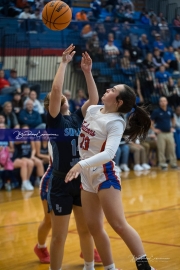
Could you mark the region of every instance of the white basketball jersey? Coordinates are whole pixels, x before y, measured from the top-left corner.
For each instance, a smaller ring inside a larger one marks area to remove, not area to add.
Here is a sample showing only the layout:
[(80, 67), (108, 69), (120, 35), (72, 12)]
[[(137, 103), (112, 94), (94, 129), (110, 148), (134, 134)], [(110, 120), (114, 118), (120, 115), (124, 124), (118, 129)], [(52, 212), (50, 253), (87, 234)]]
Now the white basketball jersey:
[[(112, 113), (102, 114), (100, 110), (104, 107), (100, 105), (92, 106), (88, 108), (86, 115), (81, 128), (81, 132), (79, 136), (79, 140), (78, 144), (79, 148), (80, 156), (82, 160), (92, 157), (100, 152), (104, 151), (106, 145), (107, 137), (110, 143), (108, 146), (110, 148), (108, 149), (112, 148), (112, 151), (116, 152), (123, 134), (125, 127), (125, 122), (121, 116), (117, 113)], [(81, 165), (81, 160), (80, 163)]]

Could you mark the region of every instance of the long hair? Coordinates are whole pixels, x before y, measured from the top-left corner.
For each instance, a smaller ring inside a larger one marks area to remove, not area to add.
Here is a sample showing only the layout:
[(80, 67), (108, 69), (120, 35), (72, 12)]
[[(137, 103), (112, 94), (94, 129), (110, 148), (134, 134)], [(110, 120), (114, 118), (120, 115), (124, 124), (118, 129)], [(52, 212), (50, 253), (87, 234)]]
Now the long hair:
[(136, 106), (135, 101), (136, 103), (136, 97), (135, 93), (133, 89), (126, 85), (124, 85), (124, 90), (121, 90), (120, 94), (116, 97), (116, 100), (122, 100), (123, 104), (120, 106), (118, 111), (125, 114), (130, 112), (127, 123), (127, 126), (124, 133), (124, 136), (128, 136), (127, 140), (129, 141), (133, 141), (137, 138), (143, 141), (146, 137), (149, 129), (150, 129), (151, 123), (150, 117), (148, 113), (145, 108), (146, 107), (142, 107)]
[[(50, 96), (50, 92), (49, 92), (44, 99), (44, 107), (47, 112), (49, 111)], [(61, 98), (61, 108), (64, 104), (66, 99), (65, 100), (65, 96), (62, 95)]]

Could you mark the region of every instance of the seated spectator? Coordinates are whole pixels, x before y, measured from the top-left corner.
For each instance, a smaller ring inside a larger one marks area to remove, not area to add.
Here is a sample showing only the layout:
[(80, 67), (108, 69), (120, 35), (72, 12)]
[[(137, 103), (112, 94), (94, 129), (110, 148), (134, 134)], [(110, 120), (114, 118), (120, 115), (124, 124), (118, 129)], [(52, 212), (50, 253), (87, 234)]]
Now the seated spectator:
[(150, 20), (148, 12), (146, 12), (141, 18), (141, 23), (143, 23), (145, 25), (150, 25)]
[(29, 96), (24, 102), (24, 107), (23, 105), (24, 109), (26, 107), (26, 103), (30, 100), (34, 101), (33, 102), (33, 110), (37, 112), (41, 115), (42, 119), (46, 120), (44, 118), (44, 109), (39, 100), (37, 100), (37, 96), (36, 92), (32, 90), (32, 92), (31, 90)]
[(28, 1), (26, 0), (17, 0), (16, 3), (16, 7), (20, 8), (21, 9), (25, 8), (28, 4)]
[(152, 53), (147, 53), (146, 58), (143, 60), (142, 65), (147, 69), (152, 72), (156, 71), (155, 70), (155, 64), (153, 62), (153, 57)]
[(166, 70), (164, 66), (162, 66), (164, 65), (160, 66), (159, 71), (158, 70), (155, 74), (156, 80), (157, 78), (157, 83), (159, 84), (163, 84), (168, 82), (169, 78), (171, 78), (171, 76), (169, 72), (167, 71)]
[(93, 22), (95, 22), (97, 20), (94, 16), (92, 11), (88, 11), (87, 13), (87, 17), (88, 21)]
[(166, 87), (164, 87), (166, 91), (164, 92), (164, 96), (167, 98), (169, 106), (171, 106), (171, 108), (175, 109), (176, 107), (180, 105), (180, 89), (178, 89), (178, 84), (177, 86), (172, 78), (169, 78), (169, 80), (167, 84), (166, 83)]
[(22, 86), (21, 84), (21, 98), (23, 102), (24, 103), (27, 98), (28, 98), (30, 93), (30, 89), (27, 84), (23, 84)]
[(172, 47), (175, 49), (178, 49), (180, 46), (180, 34), (176, 34), (175, 38), (172, 43)]
[(164, 60), (162, 56), (161, 58), (160, 51), (159, 49), (155, 49), (154, 51), (153, 58), (153, 62), (156, 68), (156, 70), (159, 70), (160, 66), (164, 65), (164, 66), (168, 68), (169, 66)]
[(157, 18), (158, 17), (154, 16), (151, 18), (151, 22), (150, 29), (151, 35), (155, 37), (156, 35), (157, 33), (158, 35), (159, 29)]
[(24, 7), (24, 11), (20, 13), (19, 18), (20, 19), (30, 19), (31, 17), (30, 8), (31, 7), (27, 5)]
[(3, 114), (2, 113), (1, 111), (0, 116), (0, 124), (4, 124), (5, 126), (5, 118)]
[(150, 73), (147, 69), (141, 68), (141, 70), (140, 71), (136, 73), (136, 85), (137, 93), (140, 99), (140, 102), (143, 103), (144, 101), (148, 103), (149, 102), (151, 102), (151, 96), (155, 91), (154, 81), (151, 71)]
[(180, 27), (180, 16), (178, 15), (177, 14), (176, 18), (175, 18), (173, 23), (175, 27)]
[(5, 102), (3, 105), (3, 111), (0, 113), (4, 115), (5, 119), (5, 123), (7, 128), (19, 128), (19, 124), (17, 118), (15, 114), (12, 110), (12, 103), (10, 102)]
[(75, 19), (78, 21), (88, 21), (86, 13), (84, 10), (79, 11), (81, 12), (76, 13)]
[(90, 4), (90, 7), (92, 11), (95, 18), (98, 19), (100, 15), (101, 11), (101, 1), (99, 0), (92, 0)]
[[(29, 139), (29, 140), (20, 141), (16, 141), (14, 144), (15, 149), (13, 158), (14, 162), (14, 168), (20, 168), (20, 173), (22, 181), (21, 189), (24, 191), (29, 191), (34, 189), (30, 181), (30, 179), (34, 166), (36, 167), (36, 178), (35, 182), (40, 182), (39, 179), (43, 176), (44, 172), (44, 169), (43, 164), (41, 160), (35, 156), (36, 153), (35, 142)], [(27, 129), (29, 127), (25, 125), (21, 128)]]
[(94, 32), (92, 29), (91, 25), (89, 24), (85, 25), (82, 29), (81, 33), (81, 37), (87, 40), (93, 36)]
[(21, 94), (17, 92), (15, 93), (14, 93), (12, 101), (13, 112), (16, 114), (17, 118), (18, 118), (19, 113), (22, 108), (23, 110), (23, 102), (21, 98)]
[(157, 17), (158, 23), (161, 23), (162, 20), (165, 19), (164, 15), (161, 11)]
[(31, 15), (31, 19), (42, 20), (42, 13), (41, 15), (40, 10), (41, 9), (37, 8), (33, 11), (35, 12)]
[(117, 3), (117, 0), (106, 0), (105, 5), (104, 3), (104, 8), (110, 13), (114, 10)]
[(141, 37), (138, 42), (138, 48), (140, 48), (144, 57), (145, 57), (148, 52), (150, 51), (149, 42), (147, 38), (147, 35), (146, 34), (142, 34)]
[(0, 70), (0, 94), (11, 94), (15, 92), (16, 91), (20, 92), (21, 90), (19, 88), (12, 86), (10, 86), (10, 84), (4, 77), (5, 75), (3, 70)]
[(125, 142), (126, 141), (122, 138), (119, 146), (115, 156), (114, 161), (116, 164), (116, 166), (118, 166), (120, 170), (121, 172), (121, 170), (127, 172), (131, 169), (128, 168), (129, 152), (129, 145)]
[(169, 30), (168, 24), (165, 19), (162, 19), (160, 23), (158, 24), (160, 31), (161, 38), (165, 41), (169, 41), (169, 33), (170, 35)]
[(43, 32), (44, 31), (44, 27), (42, 21), (42, 13), (41, 13), (39, 8), (36, 8), (31, 16), (31, 20), (29, 22), (30, 31), (34, 31), (34, 33), (37, 32), (35, 33), (39, 32)]
[(81, 88), (77, 90), (75, 102), (76, 110), (82, 107), (82, 106), (87, 100), (87, 98), (83, 89)]
[(130, 52), (131, 51), (133, 46), (132, 45), (131, 40), (129, 36), (127, 36), (123, 39), (122, 44), (123, 51), (124, 50), (128, 50)]
[(116, 65), (118, 58), (119, 53), (119, 49), (114, 44), (114, 38), (113, 34), (110, 33), (108, 36), (108, 41), (104, 48), (105, 57), (106, 61), (110, 64), (111, 67), (114, 67)]
[(132, 71), (130, 72), (135, 73), (137, 67), (131, 62), (131, 56), (129, 51), (128, 50), (124, 50), (123, 56), (120, 60), (120, 64), (121, 68), (125, 71), (126, 70)]
[[(154, 110), (152, 113), (151, 117), (152, 123), (151, 128), (157, 135), (158, 158), (159, 162), (159, 166), (163, 169), (167, 169), (168, 165), (167, 163), (167, 159), (169, 159), (171, 168), (176, 169), (177, 167), (177, 161), (175, 151), (175, 145), (173, 133), (174, 129), (172, 128), (175, 127), (174, 115), (172, 110), (168, 105), (167, 99), (165, 97), (161, 97), (159, 100), (159, 108)], [(166, 158), (165, 154), (169, 155)]]
[(86, 44), (86, 49), (89, 54), (91, 57), (93, 61), (98, 61), (103, 60), (102, 54), (102, 50), (100, 46), (100, 42), (98, 36), (96, 32), (94, 32), (91, 38), (90, 37)]
[(176, 107), (174, 116), (175, 120), (175, 127), (176, 129), (180, 129), (180, 106)]
[(102, 40), (106, 40), (107, 38), (107, 32), (105, 27), (104, 24), (100, 23), (101, 24), (98, 23), (95, 28), (96, 31), (100, 41)]
[(36, 9), (40, 9), (38, 10), (42, 11), (44, 7), (44, 0), (35, 0), (35, 5)]
[(160, 52), (164, 52), (165, 46), (163, 42), (162, 43), (160, 34), (156, 34), (155, 37), (156, 39), (153, 44), (154, 49), (158, 49)]
[(75, 106), (75, 102), (71, 97), (71, 91), (67, 90), (64, 90), (64, 93), (63, 93), (65, 97), (66, 97), (68, 101), (69, 107), (70, 112), (72, 113), (76, 110)]
[(25, 78), (19, 77), (17, 75), (17, 71), (13, 69), (10, 72), (10, 76), (8, 80), (11, 86), (13, 86), (19, 89), (20, 87), (21, 89), (21, 92), (23, 92), (23, 89), (22, 88), (29, 87), (31, 91), (32, 90), (35, 90), (37, 94), (38, 99), (39, 98), (40, 92), (40, 85), (38, 84), (29, 85), (28, 83), (29, 82), (24, 79)]
[(133, 169), (134, 171), (138, 171), (149, 170), (151, 168), (150, 165), (147, 164), (147, 156), (145, 148), (141, 145), (140, 144), (138, 140), (134, 143), (135, 142), (130, 142), (129, 145), (130, 149), (130, 153), (132, 153), (134, 158), (134, 165)]
[(169, 68), (173, 69), (175, 71), (179, 70), (178, 69), (178, 64), (175, 53), (174, 54), (174, 50), (172, 46), (169, 46), (168, 50), (165, 52), (163, 58), (165, 61), (169, 66)]
[(130, 0), (118, 0), (119, 5), (120, 4), (124, 4), (123, 5), (125, 9), (130, 9), (130, 11), (133, 11), (134, 9), (134, 5), (132, 1)]
[(28, 128), (41, 129), (45, 129), (45, 124), (42, 123), (42, 119), (40, 114), (37, 112), (33, 110), (33, 102), (32, 100), (28, 100), (26, 104), (26, 108), (20, 111), (19, 116), (19, 123), (22, 125), (27, 125), (30, 127)]
[(146, 148), (146, 151), (149, 163), (152, 166), (157, 166), (158, 157), (157, 148), (157, 138), (156, 134), (151, 130), (153, 129), (149, 129), (148, 134), (145, 140), (146, 141), (140, 142), (142, 143), (140, 144)]
[(126, 21), (128, 21), (130, 23), (134, 23), (133, 14), (133, 12), (129, 9), (127, 9), (125, 13), (125, 17)]
[[(11, 189), (11, 181), (13, 177), (13, 163), (11, 159), (11, 156), (14, 151), (13, 146), (13, 144), (9, 139), (4, 132), (6, 129), (5, 123), (0, 123), (0, 176), (2, 179), (4, 183), (4, 186), (7, 191), (10, 191)], [(2, 158), (2, 156), (6, 156), (6, 159)]]
[(117, 6), (119, 7), (117, 10), (117, 7), (114, 11), (114, 16), (116, 24), (117, 23), (125, 23), (123, 22), (128, 21), (128, 18), (125, 17), (125, 9), (122, 5), (122, 7)]
[(46, 139), (43, 140), (44, 137), (42, 137), (42, 140), (33, 142), (35, 143), (36, 153), (36, 157), (40, 159), (40, 161), (41, 159), (44, 165), (48, 165), (49, 163), (50, 156), (48, 150), (48, 140)]

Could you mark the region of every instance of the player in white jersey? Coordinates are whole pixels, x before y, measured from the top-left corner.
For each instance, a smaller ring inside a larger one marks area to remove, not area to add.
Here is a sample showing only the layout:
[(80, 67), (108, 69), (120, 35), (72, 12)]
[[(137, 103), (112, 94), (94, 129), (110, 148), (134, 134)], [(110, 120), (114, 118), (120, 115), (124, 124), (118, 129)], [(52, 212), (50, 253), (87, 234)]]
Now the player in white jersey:
[[(150, 117), (144, 109), (135, 105), (136, 96), (133, 90), (126, 85), (117, 85), (110, 89), (107, 89), (102, 98), (104, 106), (91, 106), (88, 110), (79, 137), (79, 148), (81, 160), (66, 174), (65, 182), (68, 182), (75, 178), (81, 173), (82, 189), (81, 196), (84, 215), (90, 231), (94, 239), (97, 248), (102, 260), (105, 270), (112, 270), (116, 269), (113, 260), (111, 252), (109, 239), (106, 234), (103, 227), (103, 210), (107, 220), (116, 233), (122, 238), (130, 250), (136, 261), (136, 266), (138, 270), (150, 270), (154, 269), (149, 264), (139, 235), (126, 221), (123, 209), (121, 195), (119, 191), (121, 188), (119, 176), (118, 172), (113, 160), (123, 134), (129, 136), (129, 140), (134, 140), (138, 137), (145, 137), (151, 125)], [(120, 114), (130, 112), (134, 107), (134, 111), (130, 114), (127, 128), (125, 131), (125, 123)]]

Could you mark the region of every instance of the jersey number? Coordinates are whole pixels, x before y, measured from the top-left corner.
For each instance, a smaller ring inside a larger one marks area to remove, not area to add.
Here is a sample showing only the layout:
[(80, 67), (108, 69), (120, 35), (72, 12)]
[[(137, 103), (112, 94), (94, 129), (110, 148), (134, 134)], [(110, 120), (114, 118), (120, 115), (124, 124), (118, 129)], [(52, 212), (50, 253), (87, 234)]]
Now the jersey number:
[(90, 140), (88, 136), (84, 137), (86, 136), (82, 133), (81, 132), (80, 137), (82, 137), (82, 142), (80, 144), (80, 148), (82, 148), (84, 150), (88, 150), (89, 146)]

